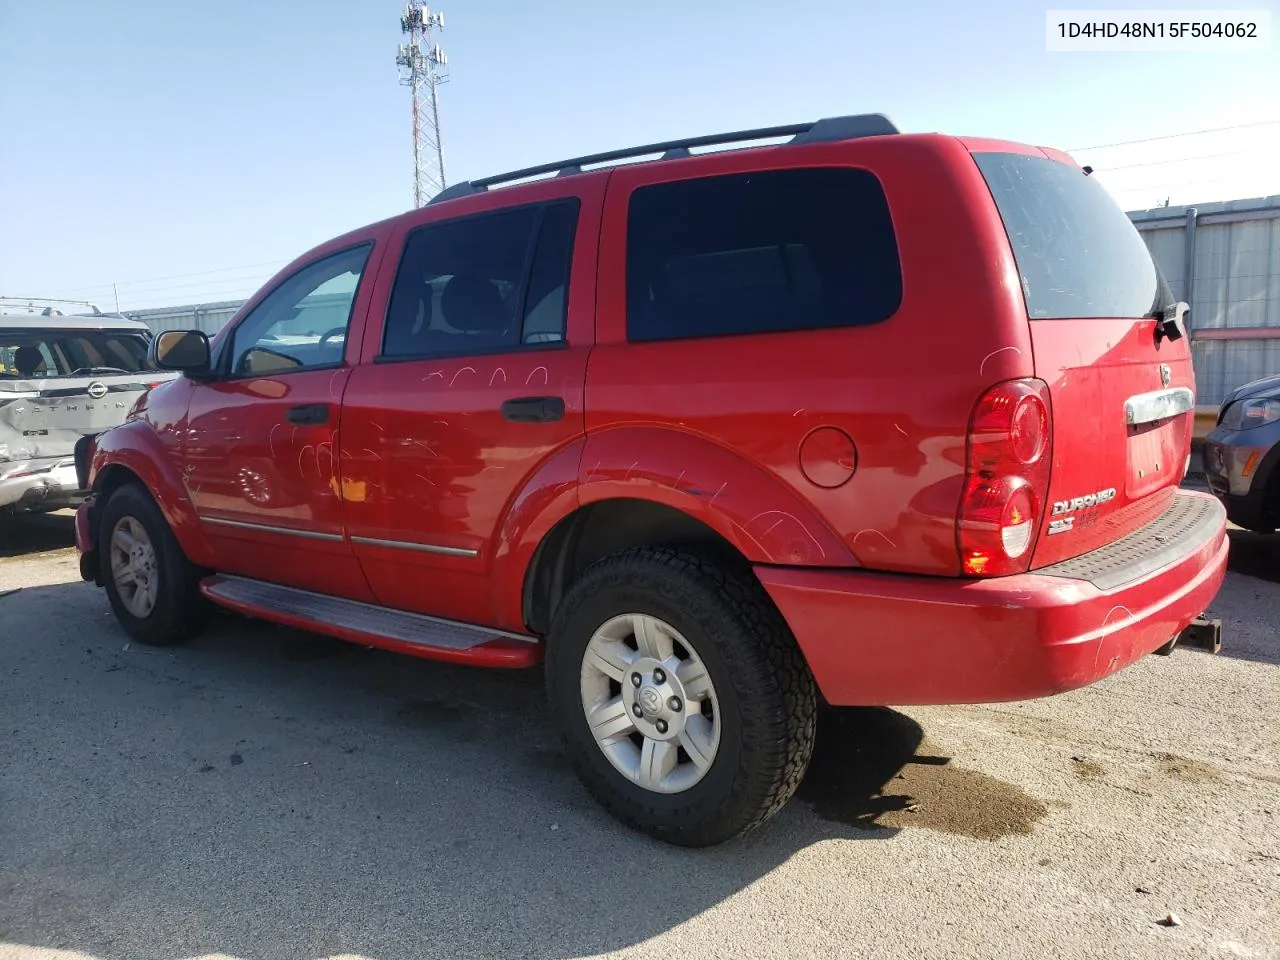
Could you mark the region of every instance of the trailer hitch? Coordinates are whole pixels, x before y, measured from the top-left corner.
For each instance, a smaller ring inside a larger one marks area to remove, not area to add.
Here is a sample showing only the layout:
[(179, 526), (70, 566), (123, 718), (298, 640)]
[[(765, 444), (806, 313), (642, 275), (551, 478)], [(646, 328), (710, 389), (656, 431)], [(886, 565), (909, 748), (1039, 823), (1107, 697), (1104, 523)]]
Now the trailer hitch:
[(1209, 619), (1201, 617), (1194, 620), (1180, 633), (1180, 642), (1188, 646), (1202, 649), (1212, 654), (1218, 654), (1221, 650), (1221, 619)]
[(1198, 617), (1179, 633), (1153, 652), (1158, 655), (1167, 656), (1179, 645), (1200, 649), (1216, 655), (1221, 652), (1221, 620)]

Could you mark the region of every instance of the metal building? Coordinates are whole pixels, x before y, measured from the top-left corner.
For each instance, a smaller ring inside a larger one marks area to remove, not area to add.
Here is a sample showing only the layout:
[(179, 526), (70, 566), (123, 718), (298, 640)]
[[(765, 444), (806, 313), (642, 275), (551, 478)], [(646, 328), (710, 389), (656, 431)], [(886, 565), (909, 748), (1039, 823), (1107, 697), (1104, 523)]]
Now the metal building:
[(211, 336), (218, 331), (230, 320), (245, 301), (238, 300), (128, 311), (123, 312), (128, 318), (146, 323), (155, 334), (169, 330), (201, 330)]
[(1264, 376), (1280, 374), (1280, 195), (1272, 197), (1153, 209), (1129, 213), (1161, 267), (1176, 296), (1190, 304), (1189, 326), (1197, 381), (1198, 405), (1216, 407), (1228, 392), (1245, 383)]

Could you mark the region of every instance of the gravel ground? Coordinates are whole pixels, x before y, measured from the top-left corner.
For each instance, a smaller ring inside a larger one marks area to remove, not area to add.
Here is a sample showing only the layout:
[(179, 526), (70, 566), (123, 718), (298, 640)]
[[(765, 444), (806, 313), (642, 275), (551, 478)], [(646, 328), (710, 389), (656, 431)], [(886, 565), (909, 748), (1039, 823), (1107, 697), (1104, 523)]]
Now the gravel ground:
[[(127, 643), (100, 591), (79, 581), (65, 516), (23, 522), (0, 547), (0, 595), (0, 634), (0, 959), (9, 960), (232, 958), (685, 957), (1140, 957), (1280, 957), (1280, 540), (1233, 532), (1233, 570), (1211, 613), (1224, 619), (1224, 655), (1185, 651), (1147, 659), (1093, 687), (1047, 700), (993, 706), (833, 712), (823, 719), (818, 753), (800, 796), (773, 823), (742, 841), (704, 852), (672, 849), (626, 832), (597, 808), (567, 771), (543, 718), (540, 676), (468, 670), (403, 658), (229, 617), (187, 648), (159, 652)], [(1172, 910), (1181, 925), (1160, 925)]]

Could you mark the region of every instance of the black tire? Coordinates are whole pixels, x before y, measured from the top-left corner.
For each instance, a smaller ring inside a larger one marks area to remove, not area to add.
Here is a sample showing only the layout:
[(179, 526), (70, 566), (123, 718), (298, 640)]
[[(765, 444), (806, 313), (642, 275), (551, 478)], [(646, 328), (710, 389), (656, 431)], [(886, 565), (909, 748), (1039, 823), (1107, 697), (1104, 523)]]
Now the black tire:
[[(724, 566), (702, 556), (667, 548), (639, 547), (604, 558), (583, 572), (573, 583), (555, 612), (549, 641), (546, 678), (551, 711), (561, 731), (570, 761), (590, 793), (611, 813), (634, 828), (666, 842), (692, 847), (710, 846), (734, 838), (765, 822), (786, 804), (802, 780), (814, 747), (817, 701), (814, 680), (785, 622), (748, 569)], [(610, 618), (628, 613), (644, 613), (664, 620), (687, 638), (705, 664), (719, 701), (721, 732), (717, 754), (701, 780), (681, 793), (656, 793), (639, 786), (616, 769), (595, 741), (585, 715), (580, 682), (584, 654), (594, 632)]]
[[(116, 617), (127, 633), (139, 643), (156, 646), (169, 646), (181, 643), (196, 634), (207, 619), (208, 603), (198, 589), (201, 572), (186, 557), (155, 501), (140, 484), (130, 483), (113, 490), (102, 509), (98, 545), (101, 578)], [(111, 568), (111, 539), (118, 524), (128, 516), (142, 526), (154, 549), (158, 584), (155, 604), (145, 617), (136, 616), (126, 607)]]
[(1262, 513), (1262, 529), (1257, 532), (1268, 534), (1274, 534), (1280, 521), (1280, 467), (1273, 470), (1266, 492), (1266, 496)]

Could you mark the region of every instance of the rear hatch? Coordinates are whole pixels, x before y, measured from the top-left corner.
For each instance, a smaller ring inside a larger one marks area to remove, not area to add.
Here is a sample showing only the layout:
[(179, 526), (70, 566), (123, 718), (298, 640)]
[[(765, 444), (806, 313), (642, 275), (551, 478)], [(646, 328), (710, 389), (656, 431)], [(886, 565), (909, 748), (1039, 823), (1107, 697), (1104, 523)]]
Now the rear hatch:
[(1168, 508), (1187, 467), (1194, 418), (1194, 377), (1187, 336), (1172, 320), (1177, 310), (1168, 286), (1135, 227), (1098, 181), (1076, 166), (1042, 155), (975, 151), (974, 157), (993, 195), (1010, 240), (1027, 307), (1036, 376), (1049, 385), (1053, 429), (1048, 504), (1032, 557), (1033, 569), (1086, 553), (1139, 529)]
[(148, 362), (149, 337), (140, 324), (126, 327), (94, 326), (73, 318), (42, 325), (17, 324), (14, 317), (5, 317), (0, 325), (0, 461), (36, 460), (71, 456), (80, 436), (97, 434), (121, 423), (136, 400), (153, 385), (173, 375), (156, 371)]

